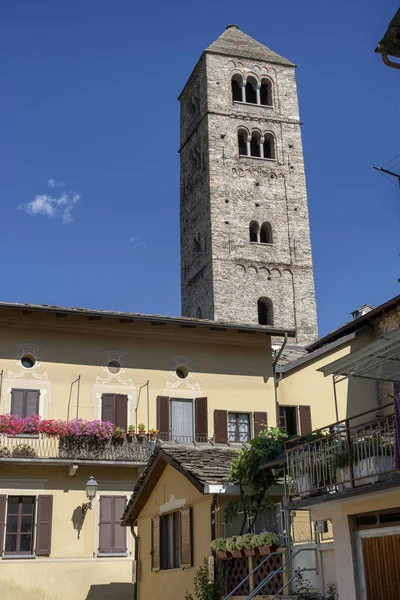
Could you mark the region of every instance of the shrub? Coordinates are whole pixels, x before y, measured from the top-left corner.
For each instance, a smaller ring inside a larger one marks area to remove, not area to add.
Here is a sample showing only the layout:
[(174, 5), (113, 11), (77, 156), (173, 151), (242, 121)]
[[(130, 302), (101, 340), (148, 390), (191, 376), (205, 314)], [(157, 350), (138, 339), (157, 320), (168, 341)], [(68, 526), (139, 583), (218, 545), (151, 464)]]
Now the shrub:
[[(196, 572), (194, 578), (194, 589), (197, 600), (220, 600), (221, 592), (217, 576), (212, 573), (207, 558), (205, 558), (202, 566), (199, 567)], [(186, 592), (185, 596), (185, 600), (194, 600), (192, 594)]]

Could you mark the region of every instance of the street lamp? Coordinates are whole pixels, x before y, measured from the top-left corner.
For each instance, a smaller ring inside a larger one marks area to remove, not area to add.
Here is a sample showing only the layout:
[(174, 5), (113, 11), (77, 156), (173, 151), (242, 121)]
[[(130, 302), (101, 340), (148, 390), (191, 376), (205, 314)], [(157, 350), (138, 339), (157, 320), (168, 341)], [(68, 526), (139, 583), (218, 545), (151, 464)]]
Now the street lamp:
[(88, 498), (89, 502), (82, 504), (82, 515), (84, 518), (88, 509), (92, 509), (92, 503), (96, 495), (98, 487), (98, 484), (92, 475), (89, 479), (85, 485), (86, 497)]

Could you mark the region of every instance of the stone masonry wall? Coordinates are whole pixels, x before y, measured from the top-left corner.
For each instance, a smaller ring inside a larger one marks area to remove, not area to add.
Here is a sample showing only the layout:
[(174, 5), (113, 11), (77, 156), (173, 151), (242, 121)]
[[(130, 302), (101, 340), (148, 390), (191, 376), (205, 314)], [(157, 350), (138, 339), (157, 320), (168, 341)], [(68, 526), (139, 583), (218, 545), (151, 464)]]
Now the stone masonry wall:
[[(189, 150), (181, 150), (181, 206), (189, 207), (190, 217), (181, 211), (182, 311), (187, 316), (201, 317), (252, 323), (258, 323), (257, 301), (261, 296), (272, 299), (275, 326), (298, 329), (298, 342), (309, 343), (317, 337), (316, 313), (306, 190), (294, 68), (282, 65), (270, 65), (237, 58), (206, 53), (199, 62), (181, 97), (181, 131), (186, 132), (180, 142), (188, 148), (195, 138), (201, 145), (204, 156), (202, 170), (188, 182), (190, 167)], [(239, 72), (252, 73), (259, 79), (263, 75), (271, 79), (273, 86), (273, 108), (231, 102), (231, 74)], [(277, 160), (238, 156), (237, 133), (239, 127), (274, 134)], [(250, 244), (249, 225), (251, 221), (272, 223), (273, 244)], [(201, 122), (194, 133), (190, 134), (189, 116), (185, 107), (193, 89), (200, 90)], [(191, 245), (198, 231), (204, 238), (204, 256), (193, 256)]]

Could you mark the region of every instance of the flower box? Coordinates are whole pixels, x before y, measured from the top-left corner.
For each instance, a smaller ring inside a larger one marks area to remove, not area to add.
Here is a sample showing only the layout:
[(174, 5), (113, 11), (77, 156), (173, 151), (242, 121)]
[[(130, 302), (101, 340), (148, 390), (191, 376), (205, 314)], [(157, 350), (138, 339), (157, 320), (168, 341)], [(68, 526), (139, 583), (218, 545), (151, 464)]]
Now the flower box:
[(244, 551), (246, 557), (248, 557), (255, 556), (259, 554), (259, 549), (257, 548), (245, 548)]
[(226, 560), (231, 558), (231, 553), (227, 551), (222, 551), (220, 549), (217, 553), (218, 558), (222, 560)]
[(276, 545), (272, 545), (270, 546), (262, 546), (258, 548), (259, 554), (265, 556), (270, 554), (277, 551), (277, 547)]
[(231, 552), (232, 558), (240, 558), (244, 556), (244, 550), (232, 550)]

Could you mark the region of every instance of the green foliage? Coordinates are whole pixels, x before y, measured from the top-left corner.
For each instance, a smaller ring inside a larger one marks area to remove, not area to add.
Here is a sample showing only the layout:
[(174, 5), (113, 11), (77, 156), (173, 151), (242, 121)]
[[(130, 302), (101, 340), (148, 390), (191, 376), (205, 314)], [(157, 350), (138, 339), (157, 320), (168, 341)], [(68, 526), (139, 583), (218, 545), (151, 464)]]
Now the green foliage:
[(234, 551), (239, 549), (237, 546), (237, 536), (233, 536), (229, 538), (228, 537), (226, 543), (226, 547), (227, 551)]
[(336, 590), (336, 586), (334, 583), (330, 582), (328, 582), (326, 595), (325, 596), (325, 600), (336, 600), (338, 599), (338, 595)]
[(255, 548), (252, 544), (253, 541), (256, 535), (248, 533), (237, 538), (236, 543), (238, 549), (246, 549)]
[(262, 532), (255, 537), (257, 537), (257, 541), (258, 547), (264, 546), (279, 545), (279, 540), (278, 536), (274, 533), (270, 532)]
[(303, 573), (299, 570), (296, 575), (294, 597), (298, 600), (308, 600), (312, 598), (315, 594), (311, 584), (309, 580), (304, 577)]
[[(220, 600), (221, 594), (218, 578), (211, 573), (209, 566), (208, 559), (205, 558), (202, 566), (199, 567), (196, 572), (194, 578), (194, 585), (195, 595), (197, 600)], [(187, 592), (185, 595), (185, 600), (194, 600), (193, 595)]]
[[(245, 447), (239, 451), (238, 456), (232, 463), (230, 481), (240, 486), (241, 498), (240, 502), (233, 501), (229, 502), (225, 510), (224, 519), (226, 523), (240, 514), (243, 514), (243, 522), (240, 533), (244, 534), (247, 526), (247, 533), (251, 530), (258, 514), (273, 504), (266, 494), (268, 488), (275, 484), (280, 474), (267, 468), (261, 468), (266, 462), (279, 456), (284, 450), (284, 443), (288, 438), (287, 433), (277, 428), (266, 428)], [(248, 517), (251, 517), (251, 521), (248, 525)]]

